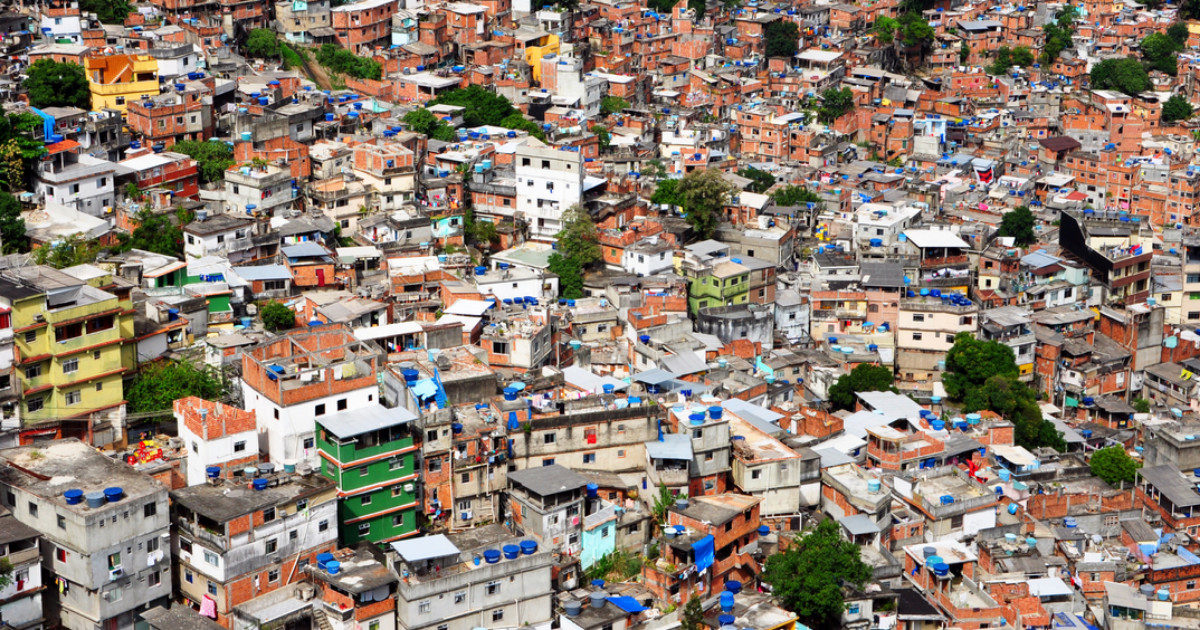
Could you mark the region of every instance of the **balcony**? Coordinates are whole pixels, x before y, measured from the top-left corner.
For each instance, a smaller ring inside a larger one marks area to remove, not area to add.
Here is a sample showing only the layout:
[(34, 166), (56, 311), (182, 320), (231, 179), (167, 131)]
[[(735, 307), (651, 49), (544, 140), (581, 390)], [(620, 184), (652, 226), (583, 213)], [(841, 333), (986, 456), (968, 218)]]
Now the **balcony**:
[(968, 264), (968, 259), (966, 255), (957, 255), (955, 256), (950, 256), (931, 258), (926, 258), (921, 261), (921, 267), (927, 269), (948, 267), (955, 266), (964, 266)]

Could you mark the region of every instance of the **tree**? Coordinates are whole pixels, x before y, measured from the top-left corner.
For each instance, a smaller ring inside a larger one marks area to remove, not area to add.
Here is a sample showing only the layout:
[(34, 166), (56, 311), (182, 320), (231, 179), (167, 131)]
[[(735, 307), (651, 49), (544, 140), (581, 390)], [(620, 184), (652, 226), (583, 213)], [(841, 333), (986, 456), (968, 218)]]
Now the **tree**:
[(997, 50), (992, 64), (988, 66), (986, 70), (989, 74), (996, 75), (1001, 75), (1006, 73), (1012, 67), (1012, 54), (1011, 49), (1007, 46), (1000, 46)]
[(988, 67), (987, 72), (994, 75), (999, 75), (1007, 73), (1013, 66), (1022, 67), (1027, 67), (1032, 65), (1034, 60), (1033, 54), (1028, 47), (1021, 46), (1011, 49), (1006, 46), (1001, 46), (997, 51), (993, 64)]
[(1174, 76), (1177, 74), (1178, 57), (1177, 52), (1183, 48), (1176, 40), (1164, 33), (1156, 32), (1149, 35), (1142, 40), (1139, 47), (1141, 52), (1143, 61), (1148, 69), (1155, 70)]
[(277, 301), (270, 301), (260, 309), (261, 318), (265, 329), (272, 332), (276, 332), (293, 328), (296, 324), (296, 315), (294, 311), (282, 303)]
[(579, 261), (556, 252), (548, 258), (548, 270), (559, 278), (559, 298), (576, 299), (584, 297), (583, 286), (583, 271)]
[(925, 19), (917, 12), (909, 12), (902, 14), (897, 22), (897, 39), (906, 47), (924, 46), (932, 42), (934, 38), (934, 31)]
[(94, 262), (101, 248), (99, 242), (76, 234), (52, 244), (39, 247), (32, 251), (34, 263), (47, 265), (60, 269)]
[(325, 43), (317, 50), (316, 57), (320, 64), (339, 74), (345, 74), (352, 77), (362, 79), (379, 80), (382, 76), (382, 67), (380, 63), (372, 59), (357, 56), (334, 43)]
[(106, 24), (123, 24), (134, 8), (125, 0), (81, 0), (79, 6), (82, 11), (95, 13), (99, 21)]
[(600, 124), (595, 124), (590, 127), (591, 132), (597, 136), (599, 148), (600, 151), (606, 151), (611, 145), (611, 134), (605, 126)]
[(1129, 455), (1123, 446), (1116, 445), (1100, 449), (1092, 454), (1089, 464), (1092, 474), (1099, 477), (1112, 486), (1116, 486), (1121, 483), (1134, 483), (1140, 464)]
[(1130, 403), (1137, 413), (1149, 413), (1151, 408), (1151, 404), (1149, 400), (1140, 397), (1132, 400)]
[(828, 394), (829, 400), (835, 409), (853, 410), (856, 405), (856, 393), (870, 391), (886, 391), (899, 392), (893, 385), (894, 379), (892, 371), (884, 366), (868, 364), (860, 364), (847, 374), (843, 374), (834, 385), (829, 388)]
[(118, 249), (122, 251), (136, 249), (179, 257), (183, 255), (183, 236), (182, 227), (193, 220), (195, 213), (180, 208), (174, 213), (156, 214), (145, 209), (137, 214), (138, 226), (127, 236), (121, 239)]
[(1166, 34), (1171, 39), (1182, 49), (1186, 47), (1190, 34), (1186, 23), (1182, 22), (1177, 22), (1167, 29)]
[(47, 59), (40, 59), (26, 70), (27, 79), (24, 83), (31, 105), (38, 108), (51, 107), (74, 107), (90, 110), (90, 95), (88, 82), (82, 66), (74, 63), (62, 63)]
[(682, 612), (680, 619), (681, 623), (680, 630), (705, 630), (706, 626), (703, 622), (704, 613), (700, 596), (694, 593), (687, 602)]
[(997, 413), (1014, 425), (1016, 443), (1027, 448), (1050, 447), (1060, 451), (1065, 449), (1065, 443), (1061, 434), (1050, 421), (1044, 418), (1038, 405), (1037, 396), (1034, 390), (1014, 378), (1006, 376), (992, 376), (984, 381), (983, 385), (969, 391), (963, 401), (963, 410), (968, 413), (987, 410)]
[(1000, 376), (1016, 379), (1019, 375), (1019, 369), (1016, 364), (1013, 349), (999, 342), (978, 340), (970, 333), (959, 333), (955, 338), (953, 346), (947, 353), (942, 381), (948, 395), (955, 400), (963, 400), (969, 391), (980, 388), (991, 376)]
[(1148, 90), (1153, 86), (1149, 76), (1141, 63), (1131, 58), (1115, 58), (1103, 60), (1094, 66), (1090, 74), (1090, 87), (1095, 90), (1108, 89), (1116, 90), (1126, 94), (1134, 95)]
[(802, 186), (797, 186), (793, 185), (782, 188), (774, 192), (771, 198), (776, 205), (787, 207), (805, 205), (808, 203), (820, 204), (822, 200), (819, 195)]
[(531, 135), (540, 139), (545, 139), (545, 134), (543, 128), (537, 123), (524, 117), (519, 111), (515, 111), (501, 120), (497, 125), (510, 129), (521, 131), (525, 131)]
[(190, 140), (176, 143), (172, 147), (172, 151), (185, 154), (198, 161), (200, 178), (204, 184), (222, 180), (226, 170), (235, 164), (232, 148), (223, 142), (212, 140), (205, 141), (197, 140)]
[(454, 89), (440, 95), (430, 104), (445, 104), (459, 106), (465, 108), (462, 114), (464, 123), (467, 127), (475, 127), (485, 125), (492, 125), (501, 126), (501, 122), (510, 115), (519, 112), (504, 96), (495, 93), (477, 84), (473, 84), (465, 88)]
[(961, 42), (958, 54), (959, 62), (960, 65), (965, 65), (971, 53), (971, 48), (965, 40)]
[(1043, 64), (1049, 65), (1055, 62), (1063, 51), (1073, 46), (1074, 22), (1078, 15), (1078, 9), (1072, 6), (1067, 5), (1057, 13), (1055, 21), (1043, 25), (1044, 42), (1041, 60)]
[(679, 193), (683, 200), (683, 207), (687, 221), (691, 224), (700, 240), (713, 237), (721, 220), (721, 216), (725, 203), (733, 188), (723, 177), (720, 171), (713, 169), (697, 169), (686, 175), (679, 183)]
[(817, 115), (818, 121), (827, 124), (832, 123), (855, 108), (853, 93), (849, 88), (831, 88), (824, 91), (821, 96), (821, 104), (817, 109)]
[(6, 192), (0, 192), (0, 245), (4, 254), (24, 252), (29, 249), (29, 241), (26, 231), (25, 223), (21, 215), (21, 207), (19, 201), (13, 196)]
[(622, 98), (614, 96), (604, 96), (601, 102), (601, 112), (604, 117), (622, 111), (630, 106), (629, 102)]
[(876, 20), (872, 28), (872, 32), (876, 37), (877, 41), (882, 45), (889, 46), (893, 44), (895, 40), (895, 34), (899, 25), (897, 21), (891, 17), (880, 15)]
[(683, 205), (683, 199), (679, 191), (680, 180), (674, 179), (665, 179), (658, 182), (655, 190), (650, 199), (651, 203), (656, 204), (666, 204), (674, 206), (679, 206)]
[(1012, 349), (998, 341), (982, 341), (967, 333), (959, 333), (952, 348), (947, 354), (942, 381), (948, 395), (954, 400), (961, 401), (965, 412), (991, 410), (1014, 424), (1016, 443), (1029, 448), (1047, 446), (1060, 450), (1066, 449), (1061, 433), (1042, 415), (1034, 390), (1018, 380), (1020, 372)]
[(767, 57), (776, 58), (790, 58), (798, 52), (799, 36), (799, 26), (794, 22), (782, 19), (768, 23), (764, 31), (765, 53)]
[(244, 51), (247, 56), (263, 59), (273, 59), (279, 57), (281, 53), (281, 45), (275, 32), (269, 29), (260, 28), (252, 30), (248, 36), (244, 47)]
[(225, 396), (225, 385), (218, 373), (210, 367), (198, 367), (189, 362), (177, 361), (163, 361), (153, 363), (145, 367), (139, 372), (125, 392), (130, 412), (137, 413), (170, 410), (174, 401), (180, 398), (194, 396), (207, 400), (218, 400)]
[(652, 513), (656, 523), (661, 524), (666, 522), (666, 517), (668, 511), (675, 501), (675, 497), (665, 484), (660, 484), (652, 506)]
[(1161, 118), (1162, 122), (1166, 123), (1190, 119), (1194, 112), (1194, 108), (1186, 99), (1177, 94), (1172, 96), (1163, 104)]
[(413, 131), (428, 136), (432, 136), (435, 130), (439, 127), (446, 124), (426, 108), (418, 108), (410, 111), (405, 114), (402, 119)]
[(1021, 67), (1028, 67), (1033, 65), (1034, 61), (1034, 56), (1028, 47), (1024, 46), (1016, 46), (1012, 52), (1012, 57), (1013, 65)]
[(752, 167), (748, 167), (738, 172), (738, 175), (751, 180), (751, 182), (748, 186), (747, 189), (755, 193), (764, 193), (775, 184), (776, 178), (769, 172)]
[(817, 630), (839, 628), (844, 610), (843, 587), (860, 588), (872, 577), (872, 570), (861, 560), (859, 546), (842, 538), (838, 524), (832, 519), (825, 519), (795, 542), (785, 551), (768, 557), (761, 579), (771, 585), (773, 593), (784, 608), (796, 614), (801, 622)]
[(557, 244), (557, 250), (564, 256), (574, 259), (583, 268), (602, 259), (602, 253), (598, 241), (597, 229), (589, 213), (580, 205), (576, 204), (567, 209), (562, 216), (562, 229), (556, 234)]
[(1004, 214), (997, 235), (1005, 237), (1013, 237), (1016, 245), (1023, 247), (1036, 242), (1035, 227), (1035, 218), (1029, 207), (1022, 205)]
[(1200, 19), (1200, 0), (1183, 0), (1179, 5), (1178, 18), (1184, 20), (1195, 20)]
[(42, 118), (30, 112), (23, 112), (0, 116), (0, 190), (15, 191), (25, 188), (34, 165), (46, 152), (44, 141), (36, 140), (34, 135), (40, 135), (43, 125)]

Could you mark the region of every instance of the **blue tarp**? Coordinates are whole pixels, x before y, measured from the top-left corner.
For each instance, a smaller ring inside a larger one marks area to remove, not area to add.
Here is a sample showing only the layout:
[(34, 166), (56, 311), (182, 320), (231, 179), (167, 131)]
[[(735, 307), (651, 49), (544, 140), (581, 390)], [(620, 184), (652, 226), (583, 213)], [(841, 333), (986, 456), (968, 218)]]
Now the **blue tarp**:
[(704, 570), (713, 564), (714, 560), (714, 553), (715, 541), (714, 537), (710, 534), (699, 540), (691, 545), (695, 555), (695, 563), (697, 570)]
[(628, 596), (613, 596), (606, 599), (626, 613), (636, 613), (648, 610), (638, 602), (635, 598)]
[(420, 399), (425, 399), (434, 397), (438, 391), (437, 386), (432, 379), (423, 379), (414, 383), (410, 390), (412, 393)]
[(43, 119), (43, 128), (44, 138), (48, 141), (55, 132), (56, 121), (55, 118), (34, 107), (29, 107), (30, 111), (31, 111)]

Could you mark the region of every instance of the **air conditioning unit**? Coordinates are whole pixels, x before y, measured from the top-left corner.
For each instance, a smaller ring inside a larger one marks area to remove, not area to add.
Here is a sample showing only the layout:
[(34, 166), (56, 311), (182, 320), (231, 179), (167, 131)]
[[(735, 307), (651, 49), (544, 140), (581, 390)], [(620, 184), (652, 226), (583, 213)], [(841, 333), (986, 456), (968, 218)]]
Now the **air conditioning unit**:
[(404, 491), (410, 493), (414, 491), (414, 484), (410, 483), (404, 485)]
[(125, 576), (123, 569), (124, 568), (119, 567), (110, 569), (110, 581), (119, 579)]

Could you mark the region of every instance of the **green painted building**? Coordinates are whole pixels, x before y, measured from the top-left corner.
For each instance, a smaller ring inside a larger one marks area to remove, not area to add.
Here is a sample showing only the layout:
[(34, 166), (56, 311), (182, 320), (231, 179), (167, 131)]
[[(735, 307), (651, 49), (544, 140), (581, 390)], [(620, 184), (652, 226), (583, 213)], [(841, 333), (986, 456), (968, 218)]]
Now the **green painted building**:
[(694, 315), (702, 308), (743, 304), (749, 301), (749, 284), (750, 269), (739, 263), (730, 260), (717, 263), (710, 268), (699, 271), (689, 279), (689, 311)]
[(382, 543), (418, 534), (417, 517), (420, 506), (417, 459), (418, 447), (414, 440), (412, 422), (417, 417), (405, 408), (387, 408), (377, 405), (342, 411), (316, 420), (316, 444), (321, 458), (321, 473), (336, 482), (339, 498), (340, 544), (347, 546), (362, 541)]

